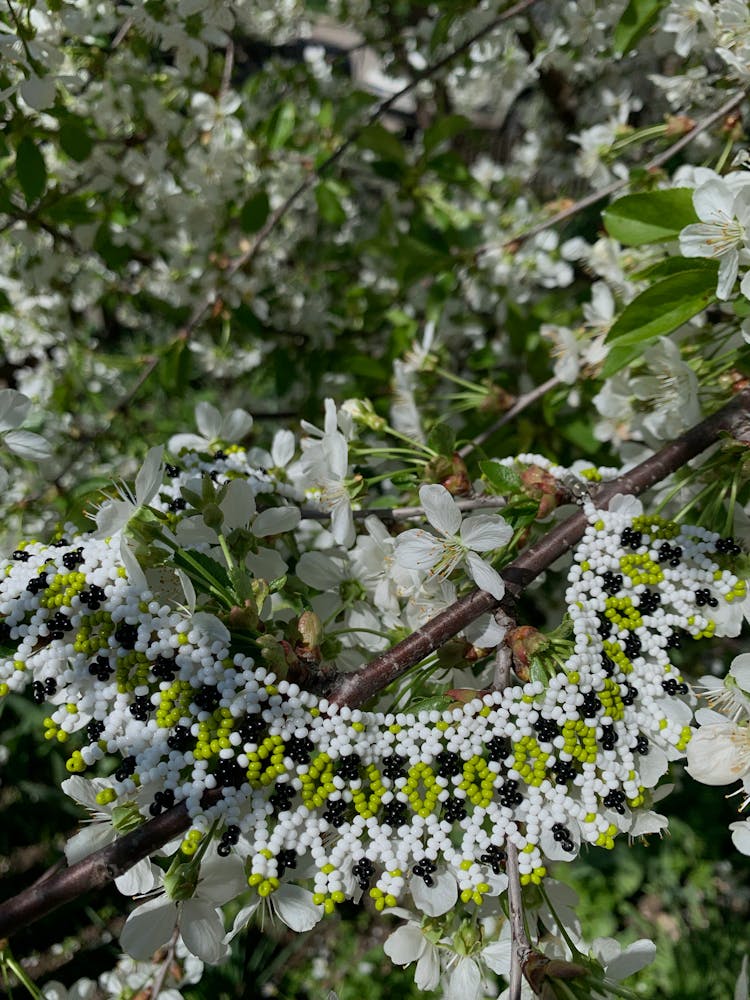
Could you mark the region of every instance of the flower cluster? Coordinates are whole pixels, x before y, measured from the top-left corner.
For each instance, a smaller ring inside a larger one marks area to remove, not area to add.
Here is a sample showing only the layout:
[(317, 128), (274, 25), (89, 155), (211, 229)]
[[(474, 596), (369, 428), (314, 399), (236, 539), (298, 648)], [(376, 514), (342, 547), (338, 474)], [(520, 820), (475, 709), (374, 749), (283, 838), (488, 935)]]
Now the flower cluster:
[[(245, 450), (235, 445), (211, 455), (183, 451), (175, 464), (162, 465), (160, 448), (151, 452), (130, 500), (110, 501), (96, 517), (113, 535), (64, 533), (48, 544), (28, 539), (2, 565), (0, 588), (0, 693), (30, 688), (34, 701), (50, 703), (45, 735), (70, 747), (67, 769), (76, 776), (105, 759), (116, 762), (110, 778), (96, 778), (91, 801), (124, 830), (183, 801), (193, 822), (178, 855), (196, 868), (189, 880), (163, 880), (172, 923), (191, 904), (216, 914), (215, 927), (193, 946), (209, 962), (222, 958), (220, 903), (249, 887), (257, 902), (267, 899), (283, 908), (285, 895), (308, 904), (304, 924), (367, 891), (378, 909), (393, 908), (408, 890), (414, 899), (447, 880), (449, 896), (470, 905), (502, 890), (507, 844), (517, 846), (523, 883), (540, 882), (550, 860), (575, 858), (582, 842), (610, 848), (618, 831), (637, 835), (658, 830), (666, 821), (648, 810), (652, 790), (671, 761), (684, 753), (691, 733), (689, 688), (669, 659), (681, 642), (728, 630), (742, 610), (746, 584), (730, 568), (739, 547), (714, 533), (643, 515), (638, 501), (620, 497), (607, 512), (587, 506), (589, 526), (577, 550), (566, 596), (573, 636), (568, 657), (549, 675), (441, 709), (412, 712), (369, 712), (328, 703), (268, 668), (263, 658), (284, 616), (265, 580), (243, 576), (231, 557), (225, 571), (211, 555), (231, 542), (245, 553), (271, 532), (293, 535), (297, 550), (316, 543), (289, 497), (288, 483), (254, 464)], [(433, 541), (454, 561), (480, 530), (483, 550), (508, 540), (500, 518), (492, 531), (484, 520), (461, 519), (452, 506), (431, 510), (433, 486), (421, 496), (445, 540)], [(230, 891), (200, 902), (201, 866), (220, 867), (224, 858)], [(245, 605), (218, 607), (208, 594), (221, 591), (222, 580), (246, 594)], [(403, 555), (428, 543), (421, 535), (403, 543)], [(191, 581), (215, 580), (198, 599)], [(152, 890), (154, 877), (129, 881)], [(256, 516), (256, 495), (269, 506)], [(176, 602), (187, 593), (187, 609)]]

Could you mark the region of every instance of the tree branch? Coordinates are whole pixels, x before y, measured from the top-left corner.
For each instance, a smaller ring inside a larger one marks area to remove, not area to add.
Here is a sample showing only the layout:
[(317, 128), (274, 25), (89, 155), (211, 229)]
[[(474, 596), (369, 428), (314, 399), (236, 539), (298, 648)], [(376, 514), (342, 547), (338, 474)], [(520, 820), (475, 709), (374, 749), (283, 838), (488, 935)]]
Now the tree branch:
[[(92, 889), (100, 888), (188, 828), (190, 823), (185, 803), (181, 803), (60, 873), (49, 877), (5, 902), (0, 909), (0, 940), (29, 925), (65, 903)], [(329, 703), (357, 707), (441, 645), (483, 613), (498, 609), (502, 604), (486, 592), (475, 590), (441, 613), (407, 639), (373, 660), (360, 673), (340, 678), (329, 696)], [(604, 509), (616, 493), (640, 494), (681, 467), (717, 441), (722, 432), (738, 433), (747, 427), (750, 416), (750, 393), (750, 389), (741, 392), (729, 403), (624, 475), (600, 488), (594, 500)], [(515, 598), (539, 575), (580, 540), (587, 524), (584, 512), (579, 511), (557, 526), (504, 569), (508, 597)], [(206, 791), (202, 803), (205, 809), (219, 800), (222, 788)]]

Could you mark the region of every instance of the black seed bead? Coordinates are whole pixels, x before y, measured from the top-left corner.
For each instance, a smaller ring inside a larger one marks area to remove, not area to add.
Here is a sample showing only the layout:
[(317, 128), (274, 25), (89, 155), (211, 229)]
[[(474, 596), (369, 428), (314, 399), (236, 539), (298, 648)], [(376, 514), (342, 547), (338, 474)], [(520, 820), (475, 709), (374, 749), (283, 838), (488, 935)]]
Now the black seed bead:
[(523, 803), (523, 796), (518, 790), (518, 782), (514, 779), (507, 779), (499, 791), (499, 802), (503, 807), (512, 808)]
[(231, 847), (226, 841), (222, 840), (217, 846), (217, 852), (218, 856), (223, 857), (228, 857), (231, 852)]
[(57, 689), (57, 682), (55, 678), (49, 677), (44, 680), (44, 688), (46, 696), (52, 696), (56, 693)]
[(212, 470), (209, 474), (209, 478), (210, 478), (212, 482), (216, 483), (218, 482), (218, 478), (220, 474), (218, 470)]
[(605, 639), (609, 637), (611, 634), (613, 626), (612, 621), (601, 616), (599, 618), (599, 623), (597, 630), (599, 636)]
[(148, 720), (148, 717), (153, 707), (151, 703), (149, 695), (140, 695), (135, 697), (132, 703), (129, 707), (130, 714), (138, 721), (144, 722)]
[(558, 724), (553, 720), (540, 717), (537, 721), (533, 723), (533, 727), (537, 733), (541, 742), (551, 743), (560, 733)]
[(609, 677), (613, 675), (616, 665), (614, 661), (610, 657), (605, 654), (601, 654), (601, 663), (603, 672)]
[(358, 881), (359, 886), (362, 891), (366, 891), (369, 887), (370, 881), (375, 872), (375, 868), (371, 861), (365, 857), (356, 862), (352, 868), (352, 873)]
[(17, 549), (13, 551), (11, 558), (15, 561), (24, 562), (28, 561), (31, 557), (30, 553), (24, 550)]
[(602, 725), (602, 732), (601, 743), (603, 749), (609, 751), (614, 750), (615, 745), (618, 740), (618, 737), (612, 725)]
[(584, 694), (583, 700), (583, 704), (581, 707), (581, 713), (584, 718), (592, 718), (601, 710), (602, 704), (595, 692), (591, 691)]
[(684, 682), (682, 682), (677, 684), (677, 693), (680, 694), (686, 695), (689, 690), (688, 685)]
[(102, 721), (96, 720), (91, 720), (88, 724), (86, 730), (89, 741), (92, 743), (96, 742), (105, 730), (105, 725)]
[(394, 799), (383, 807), (383, 823), (387, 824), (395, 828), (405, 824), (407, 817), (407, 808), (405, 803)]
[(187, 504), (184, 498), (178, 497), (168, 502), (168, 510), (173, 513), (182, 510), (186, 509)]
[(636, 742), (635, 751), (641, 755), (646, 756), (649, 752), (649, 745), (648, 740), (644, 735), (639, 735)]
[(604, 806), (614, 809), (619, 815), (624, 815), (625, 811), (625, 807), (626, 797), (623, 792), (616, 790), (611, 790), (603, 800)]
[(437, 775), (444, 778), (448, 779), (461, 773), (462, 771), (462, 763), (458, 754), (443, 749), (438, 756), (438, 768)]
[(48, 576), (47, 572), (43, 571), (36, 577), (30, 580), (26, 587), (27, 591), (34, 595), (47, 588), (48, 584), (47, 576)]
[(237, 762), (235, 758), (220, 758), (218, 762), (214, 773), (217, 781), (220, 785), (230, 787), (239, 788), (247, 781), (246, 774)]
[(635, 699), (638, 695), (638, 690), (626, 681), (625, 686), (626, 691), (622, 695), (622, 703), (626, 706), (630, 706), (634, 704)]
[(652, 614), (661, 605), (661, 595), (657, 592), (651, 591), (647, 589), (640, 596), (638, 607), (642, 614)]
[(62, 558), (62, 562), (65, 568), (69, 570), (73, 570), (84, 561), (83, 548), (79, 547), (77, 549), (67, 553)]
[(165, 469), (166, 473), (169, 478), (175, 478), (179, 475), (179, 471), (180, 471), (178, 467), (169, 463), (165, 463)]
[(668, 637), (666, 647), (668, 649), (677, 649), (681, 648), (682, 637), (682, 630), (674, 630)]
[(569, 829), (565, 827), (562, 823), (554, 823), (551, 828), (554, 840), (559, 843), (567, 842), (571, 842), (571, 837)]
[(112, 667), (108, 658), (101, 653), (88, 668), (90, 674), (97, 677), (100, 682), (106, 682), (114, 671), (114, 667)]
[(225, 460), (228, 456), (226, 452), (221, 449), (217, 449), (213, 454), (213, 458), (216, 460)]
[(663, 681), (661, 685), (663, 689), (668, 695), (673, 696), (677, 694), (678, 685), (676, 680), (671, 677), (669, 680)]
[(602, 576), (602, 588), (604, 591), (612, 596), (616, 595), (623, 588), (623, 578), (622, 574), (614, 574), (608, 570)]
[(170, 749), (183, 752), (191, 748), (193, 741), (189, 727), (178, 725), (174, 728), (173, 734), (168, 737), (167, 744)]
[(486, 853), (480, 856), (480, 861), (490, 866), (494, 874), (498, 875), (503, 871), (507, 860), (507, 854), (503, 849), (496, 845), (490, 845)]
[(70, 618), (58, 610), (48, 622), (49, 634), (52, 639), (62, 639), (65, 633), (72, 628)]
[(10, 642), (11, 636), (11, 627), (4, 621), (0, 623), (0, 644), (6, 644)]
[(657, 554), (657, 558), (660, 563), (669, 561), (672, 557), (672, 548), (666, 541), (660, 545)]
[(91, 585), (87, 590), (83, 591), (79, 594), (79, 599), (82, 604), (88, 606), (90, 610), (94, 611), (99, 609), (101, 603), (105, 600), (106, 596), (105, 591), (99, 585)]
[(571, 853), (575, 853), (575, 845), (571, 839), (568, 839), (561, 841), (561, 846), (564, 851)]
[(149, 811), (152, 816), (157, 816), (173, 806), (175, 799), (173, 789), (166, 789), (155, 793), (153, 802), (150, 804)]
[(382, 769), (383, 776), (389, 780), (394, 781), (399, 778), (405, 776), (405, 771), (404, 758), (397, 754), (392, 754), (383, 758)]
[(623, 531), (620, 537), (620, 543), (622, 547), (626, 547), (630, 545), (633, 535), (633, 529), (627, 526)]
[(114, 632), (114, 639), (125, 649), (130, 650), (134, 649), (138, 636), (138, 626), (123, 622), (119, 623)]
[(32, 699), (35, 704), (41, 704), (45, 701), (44, 684), (40, 681), (34, 681), (31, 686), (32, 694)]
[(357, 780), (360, 776), (361, 757), (355, 753), (341, 758), (336, 772), (343, 780), (348, 782)]
[(260, 742), (260, 737), (267, 727), (260, 715), (252, 715), (245, 718), (246, 719), (235, 728), (244, 743), (256, 744)]
[(640, 547), (642, 543), (642, 533), (639, 531), (632, 531), (629, 543), (629, 547), (634, 551)]
[(640, 638), (635, 633), (631, 632), (627, 636), (624, 641), (624, 650), (627, 657), (632, 659), (640, 654), (642, 649), (642, 643)]
[(428, 887), (431, 887), (435, 884), (432, 875), (437, 869), (437, 865), (433, 862), (427, 859), (423, 859), (412, 867), (412, 873), (421, 878)]
[(510, 750), (510, 742), (507, 737), (495, 736), (486, 743), (488, 754), (488, 760), (500, 763), (509, 756)]
[(577, 772), (572, 762), (568, 761), (558, 761), (553, 764), (552, 770), (555, 775), (555, 780), (557, 785), (562, 785), (566, 784), (575, 778)]
[(311, 751), (314, 749), (314, 742), (307, 736), (299, 738), (293, 736), (285, 743), (285, 755), (289, 757), (296, 763), (301, 764), (305, 764), (309, 763)]
[(467, 814), (463, 800), (453, 797), (449, 797), (443, 804), (443, 819), (451, 823), (460, 821), (465, 818)]
[[(276, 858), (278, 871), (278, 877), (282, 877), (284, 873), (287, 869), (296, 869), (297, 865), (297, 854), (295, 850), (291, 849), (285, 849), (280, 851)], [(238, 831), (238, 840), (239, 838), (239, 829)]]
[(174, 659), (159, 654), (151, 667), (152, 674), (158, 679), (170, 682), (174, 680), (178, 668)]
[(212, 713), (218, 707), (221, 700), (221, 695), (217, 686), (211, 685), (203, 685), (194, 693), (194, 702), (201, 709)]
[[(222, 835), (225, 840), (231, 844), (236, 844), (239, 840), (241, 832), (240, 828), (235, 824), (229, 824)], [(294, 867), (294, 865), (288, 865), (288, 867)]]
[(129, 756), (122, 759), (120, 767), (115, 771), (115, 777), (117, 781), (124, 781), (135, 772), (136, 764), (136, 760), (134, 756)]
[(273, 808), (275, 816), (280, 813), (289, 811), (295, 794), (294, 788), (287, 783), (276, 785), (274, 791), (269, 797), (269, 801)]

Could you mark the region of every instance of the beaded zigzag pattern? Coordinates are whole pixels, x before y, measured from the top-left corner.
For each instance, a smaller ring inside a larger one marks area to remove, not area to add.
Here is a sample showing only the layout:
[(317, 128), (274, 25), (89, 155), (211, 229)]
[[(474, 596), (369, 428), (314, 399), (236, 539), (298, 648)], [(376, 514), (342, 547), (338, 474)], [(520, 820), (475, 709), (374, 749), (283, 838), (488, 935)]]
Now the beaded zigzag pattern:
[[(0, 589), (0, 695), (30, 686), (34, 700), (54, 705), (45, 722), (47, 738), (73, 745), (68, 770), (81, 773), (106, 756), (117, 758), (117, 768), (97, 795), (102, 807), (125, 806), (146, 818), (185, 800), (193, 822), (182, 849), (193, 853), (211, 825), (218, 830), (220, 855), (238, 851), (245, 860), (249, 884), (265, 897), (293, 878), (303, 858), (314, 863), (314, 900), (326, 909), (366, 889), (379, 909), (396, 904), (412, 878), (429, 884), (446, 865), (456, 877), (463, 902), (480, 902), (503, 867), (509, 841), (519, 848), (522, 880), (537, 882), (544, 876), (548, 859), (573, 859), (582, 842), (611, 848), (616, 833), (648, 829), (638, 822), (668, 761), (682, 755), (690, 735), (689, 689), (668, 657), (682, 640), (712, 635), (717, 616), (745, 596), (745, 585), (729, 568), (737, 546), (713, 533), (649, 517), (588, 510), (590, 523), (570, 572), (566, 599), (573, 625), (574, 651), (551, 680), (514, 686), (450, 710), (390, 715), (332, 707), (234, 651), (185, 612), (132, 585), (120, 561), (120, 540), (73, 534), (49, 544), (23, 543), (2, 566)], [(185, 473), (172, 469), (154, 506), (180, 517), (179, 487), (198, 471), (211, 471), (216, 482), (242, 475), (266, 493), (274, 488), (266, 474), (248, 467), (244, 451), (207, 461), (184, 455)], [(207, 810), (200, 804), (204, 791), (221, 786), (221, 799)]]

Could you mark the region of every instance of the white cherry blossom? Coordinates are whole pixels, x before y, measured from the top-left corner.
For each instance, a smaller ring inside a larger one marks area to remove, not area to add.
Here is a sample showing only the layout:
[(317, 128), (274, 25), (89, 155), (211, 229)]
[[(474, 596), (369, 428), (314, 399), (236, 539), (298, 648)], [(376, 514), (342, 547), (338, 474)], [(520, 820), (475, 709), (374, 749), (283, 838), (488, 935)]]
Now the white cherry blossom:
[[(747, 262), (748, 258), (747, 244), (750, 221), (750, 191), (745, 186), (735, 193), (723, 179), (708, 180), (695, 190), (693, 197), (693, 203), (700, 222), (686, 226), (681, 232), (679, 239), (681, 253), (686, 257), (704, 257), (719, 260), (717, 294), (720, 299), (729, 299), (739, 270), (740, 261)], [(750, 296), (750, 278), (746, 274), (741, 284), (742, 295)]]
[(476, 553), (490, 551), (505, 546), (512, 538), (512, 528), (498, 515), (476, 514), (463, 518), (460, 509), (447, 489), (439, 484), (421, 486), (419, 494), (429, 522), (438, 532), (438, 536), (422, 529), (409, 529), (398, 537), (395, 550), (396, 561), (407, 568), (425, 571), (430, 575), (446, 578), (461, 564), (465, 564), (468, 573), (480, 589), (486, 590), (499, 601), (504, 594), (504, 581), (498, 572)]

